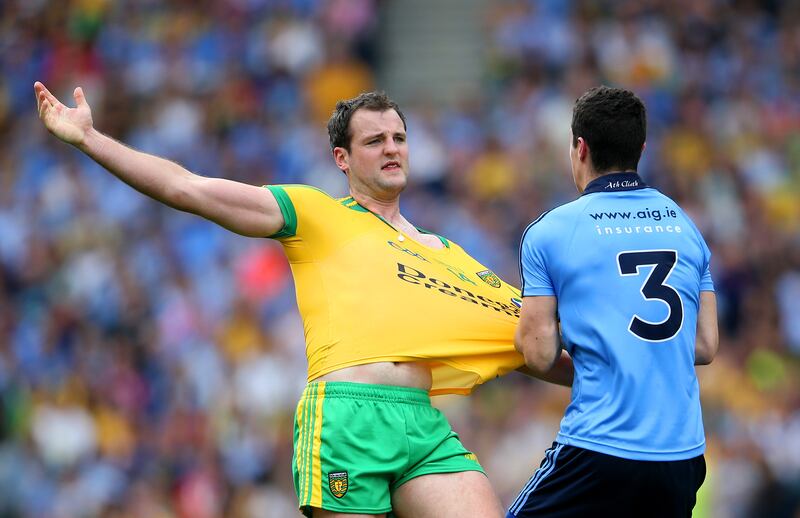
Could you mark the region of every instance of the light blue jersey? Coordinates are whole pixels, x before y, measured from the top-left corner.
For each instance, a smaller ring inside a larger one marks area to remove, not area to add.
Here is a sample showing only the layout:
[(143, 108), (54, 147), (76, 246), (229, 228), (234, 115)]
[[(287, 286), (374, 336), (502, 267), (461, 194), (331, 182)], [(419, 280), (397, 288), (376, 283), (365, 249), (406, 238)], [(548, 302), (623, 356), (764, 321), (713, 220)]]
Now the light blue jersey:
[(563, 344), (574, 360), (575, 372), (571, 400), (561, 424), (557, 442), (629, 459), (666, 461), (688, 459), (704, 453), (705, 444), (698, 385), (694, 367), (695, 341), (700, 291), (714, 291), (709, 268), (710, 251), (696, 227), (673, 200), (646, 185), (636, 173), (612, 173), (593, 180), (580, 198), (546, 213), (529, 226), (522, 237), (520, 256), (523, 296), (556, 296)]

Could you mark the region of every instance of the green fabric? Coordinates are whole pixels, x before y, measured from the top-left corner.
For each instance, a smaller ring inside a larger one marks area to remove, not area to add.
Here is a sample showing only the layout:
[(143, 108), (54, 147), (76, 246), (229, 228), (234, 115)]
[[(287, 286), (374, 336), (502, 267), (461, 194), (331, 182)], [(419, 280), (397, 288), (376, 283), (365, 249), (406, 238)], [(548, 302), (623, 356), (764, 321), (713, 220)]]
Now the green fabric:
[(291, 199), (281, 186), (267, 185), (266, 188), (270, 190), (275, 197), (277, 201), (284, 219), (284, 225), (282, 229), (276, 233), (267, 237), (274, 238), (292, 237), (296, 234), (297, 224), (297, 216)]
[(369, 212), (368, 210), (356, 202), (352, 196), (347, 196), (349, 197), (344, 198), (340, 201), (342, 205), (358, 212)]
[[(352, 196), (341, 199), (340, 203), (346, 207), (359, 212), (371, 212), (359, 204), (358, 204)], [(446, 248), (450, 248), (450, 244), (448, 240), (442, 236), (419, 227), (415, 227), (420, 233), (433, 235), (439, 239)], [(380, 215), (372, 213), (378, 218), (393, 229), (397, 230), (395, 227)]]
[[(465, 449), (442, 413), (431, 405), (427, 393), (420, 389), (340, 382), (326, 382), (324, 389), (320, 454), (323, 509), (340, 513), (369, 514), (391, 513), (391, 493), (404, 483), (420, 475), (469, 471), (484, 471), (473, 454)], [(306, 426), (298, 427), (298, 415), (295, 420), (295, 461), (293, 465), (296, 491), (300, 500), (303, 492), (299, 486), (302, 479), (297, 468), (298, 442), (301, 437), (309, 438), (313, 417), (306, 410), (317, 402), (314, 395), (317, 391), (306, 389), (303, 422)], [(338, 497), (334, 495), (331, 484), (346, 478), (347, 491)], [(305, 501), (299, 501), (300, 507), (306, 516), (311, 516), (310, 496), (306, 494)], [(314, 446), (305, 441), (307, 452)], [(305, 468), (310, 472), (311, 467), (304, 463)]]
[(428, 234), (433, 235), (439, 239), (443, 244), (446, 248), (450, 248), (450, 245), (448, 240), (444, 237), (435, 233), (419, 227), (416, 227), (418, 231), (419, 231), (424, 234)]

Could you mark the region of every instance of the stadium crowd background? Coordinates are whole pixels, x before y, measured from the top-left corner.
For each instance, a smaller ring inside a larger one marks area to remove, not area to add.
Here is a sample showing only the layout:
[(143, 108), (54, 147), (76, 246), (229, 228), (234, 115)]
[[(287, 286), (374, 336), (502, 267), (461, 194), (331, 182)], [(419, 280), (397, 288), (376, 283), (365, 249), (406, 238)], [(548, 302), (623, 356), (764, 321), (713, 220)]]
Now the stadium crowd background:
[[(243, 238), (145, 199), (72, 149), (47, 136), (36, 116), (32, 82), (41, 80), (68, 103), (75, 84), (84, 87), (99, 129), (140, 149), (167, 156), (198, 172), (254, 183), (310, 183), (342, 196), (345, 183), (330, 157), (324, 124), (334, 101), (379, 86), (392, 93), (392, 85), (376, 85), (380, 4), (370, 0), (77, 1), (9, 1), (0, 2), (0, 493), (0, 517), (241, 518), (297, 516), (290, 474), (292, 411), (305, 380), (304, 344), (289, 269), (276, 242)], [(506, 0), (495, 4), (485, 26), (490, 62), (477, 95), (446, 106), (420, 101), (404, 107), (408, 116), (413, 181), (403, 204), (411, 221), (449, 236), (511, 283), (518, 283), (516, 249), (523, 227), (544, 210), (574, 198), (567, 151), (572, 102), (585, 89), (600, 82), (632, 88), (643, 98), (649, 110), (649, 136), (641, 174), (687, 209), (710, 243), (720, 311), (721, 352), (712, 366), (699, 368), (709, 446), (709, 477), (701, 492), (696, 517), (797, 516), (800, 511), (800, 176), (800, 9), (795, 1), (665, 0), (602, 2)], [(515, 496), (554, 435), (569, 392), (515, 374), (480, 387), (472, 397), (437, 398), (468, 447), (475, 449), (505, 504)]]

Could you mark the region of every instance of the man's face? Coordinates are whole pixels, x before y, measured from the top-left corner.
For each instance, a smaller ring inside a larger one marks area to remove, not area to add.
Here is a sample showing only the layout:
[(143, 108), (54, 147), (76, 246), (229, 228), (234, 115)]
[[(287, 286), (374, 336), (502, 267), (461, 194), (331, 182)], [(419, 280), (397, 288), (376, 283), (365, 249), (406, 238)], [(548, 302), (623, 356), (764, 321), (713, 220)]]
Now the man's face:
[(350, 121), (351, 140), (349, 152), (343, 148), (334, 148), (334, 154), (338, 167), (347, 172), (351, 189), (381, 198), (397, 196), (406, 186), (408, 173), (408, 151), (403, 121), (396, 111), (390, 109), (382, 112), (363, 109), (359, 109), (353, 115)]

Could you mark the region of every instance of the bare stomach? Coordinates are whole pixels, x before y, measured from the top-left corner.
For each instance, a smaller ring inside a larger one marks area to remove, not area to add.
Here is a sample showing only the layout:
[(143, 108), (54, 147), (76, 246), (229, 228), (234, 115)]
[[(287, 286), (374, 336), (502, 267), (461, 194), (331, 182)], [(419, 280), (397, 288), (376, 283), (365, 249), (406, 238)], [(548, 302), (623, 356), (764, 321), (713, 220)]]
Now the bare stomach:
[(340, 381), (408, 387), (430, 390), (432, 383), (432, 377), (430, 368), (426, 363), (418, 362), (379, 362), (348, 367), (331, 372), (317, 378), (312, 381)]

